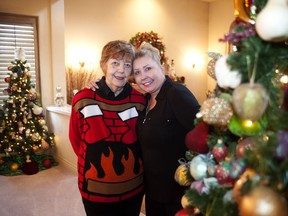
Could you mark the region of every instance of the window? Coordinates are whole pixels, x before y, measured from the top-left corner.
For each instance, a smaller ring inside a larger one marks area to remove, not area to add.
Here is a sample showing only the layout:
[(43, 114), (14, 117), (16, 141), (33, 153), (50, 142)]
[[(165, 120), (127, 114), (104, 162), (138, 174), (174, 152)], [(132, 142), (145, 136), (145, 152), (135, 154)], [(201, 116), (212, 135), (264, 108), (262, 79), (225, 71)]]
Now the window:
[(23, 48), (25, 51), (26, 62), (30, 64), (31, 82), (35, 84), (36, 91), (41, 92), (40, 85), (39, 58), (38, 55), (38, 17), (10, 14), (0, 13), (0, 105), (2, 105), (5, 98), (9, 97), (3, 93), (3, 90), (7, 88), (8, 86), (4, 79), (10, 71), (7, 68), (15, 58), (15, 49), (19, 48)]

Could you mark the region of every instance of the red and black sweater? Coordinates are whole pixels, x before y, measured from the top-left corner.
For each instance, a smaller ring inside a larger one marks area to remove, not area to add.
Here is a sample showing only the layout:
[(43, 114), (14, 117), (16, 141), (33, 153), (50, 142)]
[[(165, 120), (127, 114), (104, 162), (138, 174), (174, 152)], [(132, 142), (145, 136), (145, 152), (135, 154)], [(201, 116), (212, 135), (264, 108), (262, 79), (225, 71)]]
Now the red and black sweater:
[(136, 123), (140, 112), (145, 108), (146, 102), (145, 97), (128, 84), (126, 84), (123, 91), (116, 97), (106, 84), (104, 76), (98, 84), (100, 88), (95, 91), (88, 89), (81, 90), (73, 97), (69, 131), (69, 138), (73, 148), (78, 158), (78, 181), (79, 187), (82, 197), (88, 200), (96, 202), (116, 202), (127, 199), (143, 191), (143, 170), (139, 144), (136, 133)]

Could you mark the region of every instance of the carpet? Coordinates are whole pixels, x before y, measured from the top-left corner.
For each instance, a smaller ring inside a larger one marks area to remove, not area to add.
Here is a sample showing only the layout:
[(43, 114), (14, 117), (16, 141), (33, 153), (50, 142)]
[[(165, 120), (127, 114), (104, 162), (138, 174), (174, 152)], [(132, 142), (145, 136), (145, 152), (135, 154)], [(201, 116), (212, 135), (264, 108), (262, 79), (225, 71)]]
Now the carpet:
[[(0, 176), (0, 189), (1, 193), (0, 200), (0, 215), (3, 216), (85, 216), (85, 212), (84, 209), (77, 185), (77, 175), (66, 169), (60, 165), (58, 165), (46, 170), (41, 171), (36, 174), (32, 175), (4, 176)], [(142, 212), (139, 216), (145, 216)]]

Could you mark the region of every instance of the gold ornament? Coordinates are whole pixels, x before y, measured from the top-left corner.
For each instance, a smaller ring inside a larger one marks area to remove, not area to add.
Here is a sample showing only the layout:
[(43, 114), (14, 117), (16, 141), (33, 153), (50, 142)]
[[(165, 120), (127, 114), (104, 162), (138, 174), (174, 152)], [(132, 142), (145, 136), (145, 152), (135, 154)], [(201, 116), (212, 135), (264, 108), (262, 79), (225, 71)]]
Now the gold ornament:
[(33, 150), (35, 153), (39, 151), (39, 146), (35, 145), (31, 148), (33, 148)]
[(183, 208), (188, 208), (193, 206), (189, 203), (187, 196), (184, 194), (181, 199), (181, 204)]
[(205, 100), (201, 108), (200, 113), (201, 113), (203, 117), (203, 121), (210, 125), (219, 126), (226, 126), (229, 122), (231, 118), (233, 115), (233, 111), (231, 106), (229, 102), (224, 99), (219, 98), (215, 97), (216, 98), (209, 98)]
[(35, 133), (33, 133), (32, 136), (32, 140), (35, 142), (41, 139), (41, 137), (39, 133), (37, 132)]
[(234, 185), (233, 190), (233, 196), (237, 203), (241, 203), (240, 202), (242, 198), (241, 191), (241, 189), (243, 185), (247, 180), (251, 180), (256, 174), (256, 173), (253, 169), (247, 168), (245, 171), (236, 182)]
[(43, 139), (41, 141), (41, 145), (43, 149), (48, 149), (49, 148), (49, 144)]
[(46, 121), (43, 119), (39, 119), (39, 124), (42, 126), (46, 124)]
[(264, 186), (258, 186), (251, 190), (250, 194), (245, 195), (239, 205), (240, 215), (251, 216), (286, 216), (288, 215), (287, 204), (286, 200), (278, 193), (276, 192), (272, 189), (268, 187)]
[(18, 170), (19, 166), (19, 164), (15, 162), (11, 163), (10, 167), (9, 167), (11, 171), (15, 171)]
[(181, 166), (180, 164), (176, 170), (174, 177), (176, 182), (183, 186), (189, 186), (192, 182), (192, 178), (193, 177), (189, 178), (189, 170), (186, 164), (181, 164)]
[(212, 58), (208, 63), (207, 68), (207, 72), (209, 76), (215, 80), (216, 80), (215, 71), (215, 64), (218, 59), (222, 56), (220, 53), (212, 52), (208, 52), (208, 56), (211, 58)]
[(265, 111), (268, 105), (269, 97), (269, 96), (266, 89), (262, 84), (258, 83), (244, 83), (239, 86), (233, 91), (232, 100), (234, 110), (240, 118), (255, 121), (261, 118)]
[(208, 63), (207, 68), (207, 72), (209, 76), (215, 80), (216, 80), (215, 71), (215, 65), (216, 61), (215, 59), (211, 59)]
[(254, 8), (251, 0), (234, 0), (234, 12), (235, 16), (242, 20), (246, 22), (254, 23), (255, 21), (255, 17), (254, 19), (255, 13)]

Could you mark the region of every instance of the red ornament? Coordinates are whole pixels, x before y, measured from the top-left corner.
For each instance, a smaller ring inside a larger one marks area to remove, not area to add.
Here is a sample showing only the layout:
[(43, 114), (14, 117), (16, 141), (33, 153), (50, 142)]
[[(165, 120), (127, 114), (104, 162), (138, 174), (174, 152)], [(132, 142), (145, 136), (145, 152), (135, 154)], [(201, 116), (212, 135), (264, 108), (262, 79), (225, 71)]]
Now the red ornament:
[(50, 168), (52, 165), (52, 161), (49, 159), (44, 159), (42, 163), (45, 168)]
[(213, 147), (212, 152), (213, 155), (217, 162), (223, 161), (227, 154), (227, 148), (224, 143), (223, 143), (221, 139), (219, 139), (216, 145)]
[(9, 77), (5, 77), (4, 80), (5, 82), (9, 83), (11, 80), (11, 78)]
[(190, 208), (185, 208), (180, 210), (174, 215), (177, 216), (192, 216), (197, 215), (194, 213), (196, 213), (194, 209)]
[(28, 175), (32, 175), (38, 173), (39, 169), (37, 162), (30, 160), (30, 156), (28, 154), (26, 157), (26, 161), (23, 163), (22, 168), (23, 173), (27, 174)]
[(230, 177), (230, 170), (231, 164), (228, 162), (222, 162), (216, 166), (216, 170), (215, 171), (216, 177), (220, 185), (221, 184), (227, 184), (231, 183), (232, 179)]
[(8, 88), (7, 88), (3, 90), (4, 94), (6, 94), (6, 95), (11, 93), (11, 90)]
[(209, 149), (207, 142), (208, 137), (209, 129), (208, 125), (203, 122), (200, 122), (199, 124), (195, 126), (196, 127), (189, 132), (188, 132), (185, 138), (185, 142), (187, 147), (191, 150), (198, 153), (203, 154), (208, 153)]

